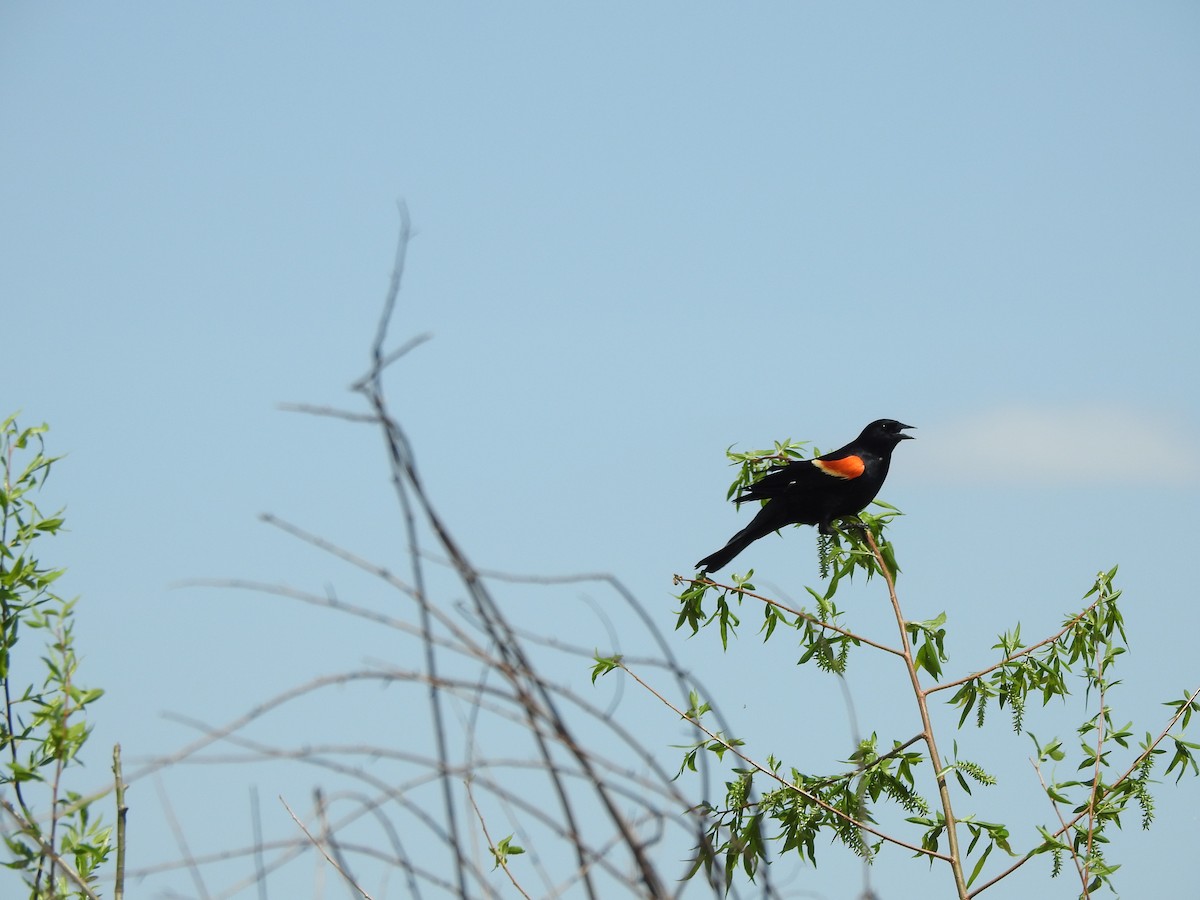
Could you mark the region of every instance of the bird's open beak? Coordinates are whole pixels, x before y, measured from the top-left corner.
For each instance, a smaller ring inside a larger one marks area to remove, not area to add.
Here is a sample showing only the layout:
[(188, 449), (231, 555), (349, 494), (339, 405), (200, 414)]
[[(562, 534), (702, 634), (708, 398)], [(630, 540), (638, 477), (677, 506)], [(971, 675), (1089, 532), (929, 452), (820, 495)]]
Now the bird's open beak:
[[(907, 439), (915, 439), (915, 436), (908, 434), (904, 434), (902, 433), (898, 436), (900, 440)], [(911, 429), (917, 427), (915, 426), (901, 424), (899, 428), (906, 429)]]

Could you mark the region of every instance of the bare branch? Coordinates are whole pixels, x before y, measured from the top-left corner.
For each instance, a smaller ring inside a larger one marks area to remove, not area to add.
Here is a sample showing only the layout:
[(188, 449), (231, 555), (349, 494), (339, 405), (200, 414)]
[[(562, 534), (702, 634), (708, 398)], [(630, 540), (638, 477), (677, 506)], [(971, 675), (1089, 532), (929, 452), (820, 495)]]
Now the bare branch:
[(183, 862), (192, 878), (193, 884), (200, 897), (206, 900), (210, 897), (203, 876), (197, 863), (190, 850), (184, 833), (175, 815), (169, 799), (164, 790), (160, 781), (156, 781), (156, 788), (171, 831), (182, 857)]
[(325, 849), (322, 843), (314, 838), (313, 836), (284, 799), (281, 795), (279, 799), (293, 820), (309, 840), (332, 866), (346, 881), (356, 891), (366, 900), (373, 900), (370, 894), (354, 881), (351, 877)]
[(509, 868), (503, 854), (499, 852), (495, 843), (490, 836), (485, 819), (476, 802), (471, 787), (470, 779), (464, 782), (469, 800), (477, 816), (490, 850), (493, 855), (497, 865), (501, 867), (519, 893), (527, 899), (531, 900), (530, 896), (521, 886)]
[(126, 824), (128, 809), (125, 800), (125, 783), (123, 778), (121, 758), (121, 747), (118, 743), (113, 750), (113, 767), (116, 808), (116, 856), (115, 867), (114, 900), (122, 900), (124, 893), (126, 842)]
[(322, 417), (336, 418), (345, 421), (364, 424), (378, 424), (378, 420), (374, 415), (354, 412), (327, 406), (323, 406), (301, 403), (281, 403), (276, 406), (282, 411), (299, 413)]

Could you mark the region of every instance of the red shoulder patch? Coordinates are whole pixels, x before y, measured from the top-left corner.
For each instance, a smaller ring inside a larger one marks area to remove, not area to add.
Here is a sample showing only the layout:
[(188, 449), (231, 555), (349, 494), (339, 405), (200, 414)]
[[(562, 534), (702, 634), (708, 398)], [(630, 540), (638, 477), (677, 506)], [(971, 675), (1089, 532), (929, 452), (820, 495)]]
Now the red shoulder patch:
[(852, 479), (861, 476), (865, 470), (865, 463), (861, 458), (855, 455), (850, 455), (839, 459), (831, 460), (812, 459), (813, 465), (826, 474), (843, 479)]

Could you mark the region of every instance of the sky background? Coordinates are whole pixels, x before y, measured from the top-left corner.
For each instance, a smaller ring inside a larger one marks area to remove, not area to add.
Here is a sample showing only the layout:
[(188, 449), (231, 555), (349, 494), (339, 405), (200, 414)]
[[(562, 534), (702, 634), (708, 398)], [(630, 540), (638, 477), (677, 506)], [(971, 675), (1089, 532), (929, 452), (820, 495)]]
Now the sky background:
[[(671, 629), (673, 576), (724, 542), (750, 515), (725, 503), (727, 447), (756, 448), (789, 436), (832, 450), (884, 415), (917, 425), (917, 440), (900, 446), (883, 496), (908, 514), (894, 525), (906, 611), (914, 620), (949, 614), (952, 672), (986, 665), (996, 635), (1020, 622), (1026, 637), (1050, 635), (1102, 570), (1120, 563), (1132, 649), (1114, 705), (1139, 735), (1164, 723), (1162, 702), (1200, 681), (1191, 525), (1200, 492), (1200, 367), (1195, 350), (1200, 292), (1200, 7), (1192, 3), (550, 4), (383, 3), (11, 4), (0, 6), (0, 304), (4, 325), (0, 413), (51, 424), (50, 451), (65, 454), (42, 501), (65, 506), (70, 531), (42, 548), (43, 562), (69, 568), (62, 591), (78, 596), (85, 682), (109, 691), (96, 710), (89, 783), (102, 784), (112, 742), (136, 760), (176, 750), (196, 735), (163, 712), (223, 723), (289, 685), (399, 654), (394, 637), (288, 601), (224, 589), (173, 587), (190, 578), (248, 578), (397, 604), (335, 560), (257, 521), (267, 510), (381, 563), (403, 569), (405, 544), (379, 436), (364, 427), (279, 410), (287, 401), (361, 409), (347, 386), (363, 373), (391, 269), (402, 197), (416, 226), (392, 341), (433, 335), (390, 371), (386, 384), (437, 506), (476, 565), (525, 573), (613, 572)], [(714, 635), (671, 639), (763, 756), (850, 744), (838, 685), (794, 663), (794, 647), (762, 647), (751, 626), (723, 659)], [(248, 841), (247, 784), (259, 786), (273, 834), (295, 834), (274, 796), (307, 797), (314, 774), (180, 768), (158, 781), (198, 853)], [(1125, 894), (1191, 895), (1200, 790), (1193, 781), (1159, 790), (1158, 822), (1148, 835), (1129, 819), (1113, 848)], [(598, 641), (597, 606), (622, 630), (624, 610), (602, 588), (500, 588), (515, 615), (586, 646)], [(1025, 796), (1041, 821), (1029, 745), (997, 723), (962, 740), (1006, 778), (998, 800), (976, 793), (980, 818), (1018, 820), (1002, 799)], [(759, 584), (795, 598), (818, 579), (810, 531), (747, 550)], [(375, 743), (401, 741), (425, 717), (420, 700), (345, 691), (335, 712), (376, 725)], [(897, 672), (865, 661), (849, 678), (863, 726), (902, 740), (916, 730), (911, 717), (890, 730)], [(153, 780), (133, 789), (131, 866), (177, 858)], [(857, 891), (857, 867), (834, 848), (796, 883), (796, 896), (849, 897)], [(949, 875), (890, 853), (875, 888), (885, 900), (931, 885), (948, 896)], [(1076, 896), (1077, 884), (1036, 862), (987, 897)], [(663, 735), (662, 759), (678, 760), (679, 729), (626, 692), (614, 716)], [(299, 745), (341, 728), (332, 709), (281, 716), (273, 726)], [(846, 597), (886, 637), (883, 597), (875, 584)], [(186, 872), (143, 881), (145, 896), (197, 896)], [(1082, 716), (1072, 709), (1043, 727), (1066, 738)], [(310, 892), (318, 878), (309, 862), (290, 890)], [(586, 664), (560, 675), (588, 692)]]

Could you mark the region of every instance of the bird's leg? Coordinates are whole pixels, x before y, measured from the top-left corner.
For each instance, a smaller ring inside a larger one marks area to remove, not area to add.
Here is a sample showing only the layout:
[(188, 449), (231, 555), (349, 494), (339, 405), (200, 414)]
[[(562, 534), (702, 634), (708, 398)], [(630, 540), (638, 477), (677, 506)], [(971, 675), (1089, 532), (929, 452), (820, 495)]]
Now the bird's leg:
[(868, 525), (857, 515), (843, 517), (838, 521), (846, 523), (848, 529), (855, 529), (859, 530), (865, 535), (868, 530)]

